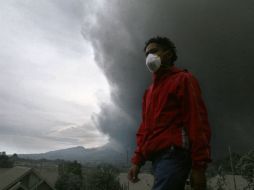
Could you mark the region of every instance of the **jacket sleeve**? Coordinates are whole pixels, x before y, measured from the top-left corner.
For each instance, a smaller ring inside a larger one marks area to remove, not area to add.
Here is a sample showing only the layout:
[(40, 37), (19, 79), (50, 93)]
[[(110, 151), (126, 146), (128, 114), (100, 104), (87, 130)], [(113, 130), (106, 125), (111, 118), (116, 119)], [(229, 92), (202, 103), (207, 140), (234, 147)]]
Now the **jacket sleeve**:
[(204, 102), (201, 96), (201, 91), (198, 82), (195, 77), (191, 74), (187, 72), (183, 78), (181, 82), (181, 88), (180, 92), (182, 100), (183, 108), (183, 123), (187, 130), (189, 138), (192, 162), (192, 168), (197, 168), (195, 169), (201, 168), (206, 169), (208, 162), (211, 162), (211, 151), (210, 146), (211, 130), (209, 124), (207, 110), (205, 106)]
[(142, 120), (138, 130), (137, 129), (136, 138), (136, 143), (137, 145), (135, 150), (134, 153), (133, 157), (131, 158), (131, 162), (134, 164), (138, 165), (142, 165), (141, 166), (145, 164), (145, 160), (142, 154), (141, 148), (144, 140), (145, 134), (145, 123), (144, 125), (145, 117), (144, 112), (145, 108), (146, 96), (146, 91), (143, 97), (142, 106)]

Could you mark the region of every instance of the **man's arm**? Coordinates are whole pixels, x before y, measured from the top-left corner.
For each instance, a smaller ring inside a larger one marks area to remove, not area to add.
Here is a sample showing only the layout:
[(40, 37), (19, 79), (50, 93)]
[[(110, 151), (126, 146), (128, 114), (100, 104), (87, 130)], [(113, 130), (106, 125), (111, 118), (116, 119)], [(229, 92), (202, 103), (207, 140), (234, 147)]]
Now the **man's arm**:
[(208, 116), (206, 108), (203, 100), (201, 96), (201, 91), (197, 80), (190, 73), (186, 73), (183, 79), (182, 88), (182, 98), (183, 110), (184, 124), (188, 132), (189, 139), (190, 141), (192, 161), (192, 168), (201, 169), (206, 169), (207, 163), (211, 161), (210, 142), (211, 133), (210, 126), (208, 120)]
[(144, 114), (146, 98), (146, 91), (143, 97), (142, 108), (142, 121), (138, 130), (136, 134), (136, 142), (137, 146), (134, 153), (133, 157), (131, 159), (132, 165), (128, 173), (128, 179), (132, 182), (134, 183), (139, 181), (138, 176), (138, 174), (142, 165), (144, 165), (145, 161), (145, 160), (142, 155), (141, 148), (142, 145), (144, 140), (145, 133), (144, 116), (145, 118)]
[(211, 160), (210, 143), (211, 132), (208, 120), (208, 116), (206, 108), (203, 100), (201, 96), (201, 91), (197, 80), (190, 73), (186, 73), (183, 78), (181, 84), (180, 91), (179, 96), (180, 94), (183, 110), (184, 124), (188, 132), (190, 143), (192, 162), (192, 174), (191, 176), (192, 184), (195, 190), (201, 189), (202, 190), (206, 188), (206, 183), (205, 172), (207, 165)]
[(142, 122), (139, 128), (137, 133), (136, 134), (136, 142), (137, 146), (134, 152), (134, 154), (132, 158), (131, 159), (132, 164), (138, 165), (140, 166), (144, 165), (145, 161), (144, 157), (142, 155), (141, 148), (144, 137), (144, 126), (143, 122)]
[(132, 163), (136, 165), (140, 165), (140, 166), (144, 165), (145, 161), (144, 156), (143, 158), (141, 148), (144, 140), (145, 134), (145, 126), (144, 122), (145, 120), (145, 116), (146, 102), (146, 98), (147, 90), (144, 94), (142, 102), (142, 120), (138, 130), (137, 129), (136, 138), (136, 144), (137, 144), (136, 148), (134, 152), (134, 154), (131, 160)]

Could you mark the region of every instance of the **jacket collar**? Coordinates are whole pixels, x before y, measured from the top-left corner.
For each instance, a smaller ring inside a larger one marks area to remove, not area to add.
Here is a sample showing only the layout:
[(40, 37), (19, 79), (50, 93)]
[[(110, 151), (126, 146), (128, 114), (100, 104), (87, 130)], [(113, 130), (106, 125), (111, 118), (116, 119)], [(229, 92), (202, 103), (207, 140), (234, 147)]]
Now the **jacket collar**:
[(153, 81), (157, 81), (158, 80), (164, 76), (167, 75), (171, 75), (175, 73), (177, 73), (183, 71), (183, 70), (178, 68), (174, 65), (170, 66), (172, 67), (166, 68), (160, 68), (157, 72), (153, 73)]

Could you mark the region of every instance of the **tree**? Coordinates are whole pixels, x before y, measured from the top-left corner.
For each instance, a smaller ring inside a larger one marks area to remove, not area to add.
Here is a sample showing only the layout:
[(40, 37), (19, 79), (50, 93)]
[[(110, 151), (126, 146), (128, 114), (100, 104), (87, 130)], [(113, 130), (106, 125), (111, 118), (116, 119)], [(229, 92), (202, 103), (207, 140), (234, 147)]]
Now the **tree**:
[(13, 167), (13, 160), (12, 160), (7, 156), (5, 152), (1, 152), (3, 153), (0, 153), (0, 168), (9, 168)]
[(82, 181), (80, 177), (79, 176), (72, 173), (65, 173), (67, 174), (63, 174), (57, 181), (55, 186), (57, 190), (80, 190), (82, 186)]
[(58, 165), (58, 169), (59, 175), (65, 174), (68, 173), (72, 173), (81, 177), (82, 177), (82, 168), (81, 164), (76, 161), (72, 162), (68, 162), (64, 161), (62, 162)]
[(221, 165), (218, 169), (218, 179), (216, 185), (217, 190), (224, 190), (227, 185), (226, 182), (225, 175), (223, 169), (223, 168)]
[(82, 169), (81, 164), (80, 164), (76, 161), (72, 162), (63, 162), (58, 165), (58, 169), (59, 177), (55, 185), (55, 188), (58, 190), (80, 190), (82, 187)]
[(242, 156), (237, 164), (237, 168), (240, 172), (243, 177), (247, 180), (248, 184), (245, 188), (246, 189), (254, 189), (254, 150), (250, 151), (246, 154)]
[(85, 185), (84, 190), (121, 190), (124, 188), (120, 185), (119, 178), (119, 170), (110, 165), (106, 164), (101, 164), (91, 172), (86, 174), (85, 177)]

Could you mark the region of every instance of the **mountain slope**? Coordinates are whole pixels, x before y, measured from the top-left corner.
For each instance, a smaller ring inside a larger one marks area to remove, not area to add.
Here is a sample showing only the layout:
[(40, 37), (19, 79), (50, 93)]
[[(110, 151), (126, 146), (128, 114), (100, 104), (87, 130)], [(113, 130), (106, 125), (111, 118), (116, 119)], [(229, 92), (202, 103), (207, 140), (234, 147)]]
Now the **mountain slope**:
[(119, 152), (109, 148), (110, 147), (103, 147), (86, 149), (81, 146), (77, 146), (79, 147), (75, 147), (64, 149), (58, 150), (46, 152), (47, 153), (33, 154), (21, 154), (18, 156), (22, 158), (33, 159), (44, 159), (53, 160), (57, 159), (70, 160), (76, 160), (82, 162), (106, 162), (110, 163), (121, 162), (126, 162), (126, 153)]

